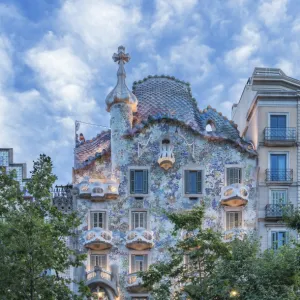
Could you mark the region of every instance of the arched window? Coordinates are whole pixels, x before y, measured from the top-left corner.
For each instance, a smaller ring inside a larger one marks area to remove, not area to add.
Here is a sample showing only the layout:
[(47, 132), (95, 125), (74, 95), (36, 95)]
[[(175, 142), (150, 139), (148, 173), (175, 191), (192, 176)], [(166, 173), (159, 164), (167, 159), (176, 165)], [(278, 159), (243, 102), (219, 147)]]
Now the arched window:
[(207, 123), (206, 127), (206, 131), (208, 132), (212, 132), (216, 130), (216, 129), (215, 125), (213, 121), (209, 120)]

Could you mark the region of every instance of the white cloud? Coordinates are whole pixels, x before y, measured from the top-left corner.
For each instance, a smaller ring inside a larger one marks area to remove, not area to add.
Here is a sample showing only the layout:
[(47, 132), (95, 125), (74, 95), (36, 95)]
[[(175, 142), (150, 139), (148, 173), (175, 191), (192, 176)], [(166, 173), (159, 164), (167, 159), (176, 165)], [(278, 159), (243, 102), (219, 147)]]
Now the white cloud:
[(203, 80), (210, 74), (214, 67), (210, 60), (210, 56), (215, 50), (210, 47), (200, 42), (198, 37), (196, 36), (192, 38), (185, 38), (176, 45), (170, 49), (170, 60), (169, 62), (172, 67), (176, 66), (181, 68), (181, 72), (183, 72), (187, 78), (185, 78), (193, 82), (198, 82)]
[(258, 8), (258, 15), (259, 17), (265, 24), (271, 30), (274, 25), (275, 27), (279, 24), (285, 21), (289, 18), (287, 14), (287, 8), (288, 0), (262, 0)]
[(13, 49), (11, 44), (9, 40), (4, 34), (0, 35), (0, 89), (3, 88), (3, 84), (7, 85), (9, 80), (11, 80), (14, 74), (14, 70), (12, 62), (12, 55)]
[(156, 0), (155, 2), (156, 10), (153, 23), (151, 27), (151, 31), (156, 34), (161, 33), (163, 29), (169, 29), (184, 21), (184, 18), (191, 17), (191, 13), (197, 4), (197, 0), (184, 0), (186, 1), (178, 0)]
[(82, 46), (87, 46), (88, 50), (87, 56), (91, 55), (101, 56), (106, 58), (111, 56), (112, 51), (115, 51), (118, 46), (128, 40), (128, 37), (136, 33), (139, 29), (138, 25), (141, 20), (140, 6), (135, 2), (126, 1), (80, 0), (68, 0), (70, 1), (65, 1), (59, 14), (59, 22), (66, 34), (69, 34), (76, 39), (80, 38), (83, 42)]
[(257, 26), (253, 24), (245, 24), (242, 28), (240, 34), (233, 37), (233, 41), (236, 41), (236, 46), (232, 49), (226, 52), (224, 56), (224, 60), (227, 65), (231, 70), (241, 72), (249, 72), (251, 68), (262, 64), (261, 60), (258, 54), (262, 46), (262, 39), (261, 34)]

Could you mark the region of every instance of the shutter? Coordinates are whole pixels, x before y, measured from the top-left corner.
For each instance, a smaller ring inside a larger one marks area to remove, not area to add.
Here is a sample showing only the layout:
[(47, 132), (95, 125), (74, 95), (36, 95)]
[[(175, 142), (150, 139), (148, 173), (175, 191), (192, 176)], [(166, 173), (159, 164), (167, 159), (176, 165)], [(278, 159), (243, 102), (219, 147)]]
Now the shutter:
[(275, 250), (277, 249), (277, 245), (278, 241), (277, 236), (277, 232), (272, 232), (272, 249)]
[(135, 193), (135, 180), (134, 182), (135, 176), (135, 172), (134, 170), (130, 170), (130, 193), (133, 194)]
[(148, 192), (148, 170), (143, 170), (143, 194), (147, 194)]
[(144, 217), (144, 228), (147, 229), (147, 212), (145, 212), (143, 213)]
[(197, 171), (197, 193), (200, 194), (202, 193), (202, 171)]
[(143, 271), (149, 270), (148, 269), (148, 255), (144, 255), (144, 262)]
[(289, 244), (289, 233), (288, 230), (285, 234), (285, 245)]
[(241, 183), (242, 181), (242, 172), (241, 168), (236, 169), (238, 170), (238, 181), (236, 182)]
[(134, 225), (135, 213), (133, 212), (131, 212), (131, 229), (133, 230), (135, 228)]
[(226, 180), (227, 178), (226, 182), (227, 180), (227, 185), (230, 185), (231, 184), (230, 175), (230, 168), (227, 168), (226, 171)]
[(103, 212), (102, 216), (103, 214), (103, 229), (107, 230), (105, 229), (107, 229), (106, 223), (107, 225), (106, 220), (106, 212)]
[(230, 213), (227, 212), (226, 215), (226, 229), (229, 230), (230, 228)]
[(242, 227), (242, 212), (238, 212), (238, 227)]
[(186, 169), (184, 173), (185, 177), (184, 175), (185, 179), (184, 177), (185, 185), (185, 194), (189, 194), (189, 171), (187, 170)]
[(135, 271), (135, 255), (131, 255), (131, 273), (134, 273)]
[(94, 255), (92, 255), (91, 258), (91, 265), (92, 267), (96, 266), (96, 260)]
[(144, 227), (144, 214), (142, 211), (140, 214), (139, 227)]
[(103, 258), (101, 267), (106, 270), (107, 270), (107, 257), (108, 256), (104, 255), (101, 257)]

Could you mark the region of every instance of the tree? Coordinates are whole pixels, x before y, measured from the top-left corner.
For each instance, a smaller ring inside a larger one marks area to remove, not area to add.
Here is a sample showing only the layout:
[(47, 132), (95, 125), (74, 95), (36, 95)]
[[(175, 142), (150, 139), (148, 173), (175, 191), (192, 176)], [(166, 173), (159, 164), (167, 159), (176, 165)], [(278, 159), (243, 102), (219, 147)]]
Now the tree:
[(67, 286), (71, 282), (60, 275), (71, 266), (79, 266), (84, 257), (67, 247), (66, 242), (67, 238), (74, 235), (73, 229), (81, 223), (76, 213), (64, 214), (52, 206), (50, 190), (57, 177), (52, 172), (52, 163), (50, 157), (41, 154), (39, 158), (34, 164), (31, 179), (27, 184), (27, 189), (32, 196), (32, 200), (24, 199), (17, 183), (14, 178), (15, 174), (11, 173), (0, 172), (0, 215), (3, 220), (0, 224), (0, 291), (1, 299), (11, 300), (16, 299), (81, 299), (89, 292), (82, 286), (82, 295), (77, 298)]
[(211, 293), (213, 288), (210, 285), (209, 279), (219, 258), (230, 256), (228, 244), (222, 242), (221, 234), (211, 229), (202, 229), (202, 223), (204, 215), (204, 207), (194, 207), (191, 211), (179, 213), (171, 213), (166, 215), (174, 225), (174, 235), (179, 236), (182, 231), (184, 234), (184, 238), (178, 240), (175, 245), (169, 248), (169, 260), (151, 265), (148, 272), (141, 274), (145, 286), (152, 291), (155, 299), (182, 299), (186, 294), (192, 299), (209, 299)]
[(178, 236), (181, 231), (186, 232), (186, 238), (178, 240), (175, 245), (168, 248), (169, 260), (151, 265), (148, 272), (141, 273), (144, 284), (152, 293), (155, 299), (160, 300), (165, 299), (224, 300), (228, 299), (245, 300), (278, 300), (282, 299), (291, 300), (299, 299), (300, 270), (299, 266), (300, 248), (288, 246), (281, 247), (276, 251), (272, 250), (260, 251), (259, 241), (252, 237), (246, 237), (242, 240), (236, 239), (230, 243), (223, 242), (220, 233), (215, 232), (211, 229), (202, 229), (202, 222), (204, 215), (204, 207), (198, 207), (188, 212), (167, 214), (174, 226), (174, 233)]

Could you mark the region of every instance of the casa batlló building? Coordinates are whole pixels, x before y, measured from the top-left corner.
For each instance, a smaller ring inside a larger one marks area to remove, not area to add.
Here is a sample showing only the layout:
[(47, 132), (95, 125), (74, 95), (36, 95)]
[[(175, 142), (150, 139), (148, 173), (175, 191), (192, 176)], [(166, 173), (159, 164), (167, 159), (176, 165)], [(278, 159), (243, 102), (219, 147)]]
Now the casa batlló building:
[[(256, 166), (257, 154), (252, 144), (240, 137), (237, 125), (209, 106), (201, 111), (192, 95), (189, 84), (170, 76), (150, 76), (133, 84), (132, 92), (127, 87), (125, 81), (126, 76), (124, 65), (131, 59), (121, 45), (113, 56), (113, 60), (118, 63), (117, 83), (106, 99), (107, 110), (110, 115), (110, 130), (101, 132), (91, 140), (85, 140), (83, 134), (79, 134), (74, 152), (75, 158), (73, 173), (73, 195), (69, 194), (73, 206), (82, 217), (82, 225), (78, 228), (79, 238), (77, 248), (88, 255), (83, 268), (69, 270), (71, 278), (86, 280), (86, 284), (98, 295), (99, 299), (150, 299), (151, 297), (141, 284), (141, 280), (135, 272), (147, 270), (151, 263), (167, 259), (167, 247), (175, 242), (172, 232), (172, 227), (162, 210), (172, 212), (188, 210), (201, 203), (205, 203), (206, 211), (204, 226), (224, 232), (224, 239), (230, 240), (235, 236), (243, 236), (254, 231), (256, 227)], [(70, 208), (68, 203), (63, 209)]]

